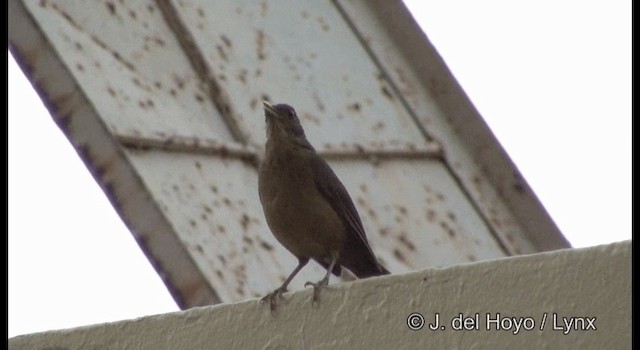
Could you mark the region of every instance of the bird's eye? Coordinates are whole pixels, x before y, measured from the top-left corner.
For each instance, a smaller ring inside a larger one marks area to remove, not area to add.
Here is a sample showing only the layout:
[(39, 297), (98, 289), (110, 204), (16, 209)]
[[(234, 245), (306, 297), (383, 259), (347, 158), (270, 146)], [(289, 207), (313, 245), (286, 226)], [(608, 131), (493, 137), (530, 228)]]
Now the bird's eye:
[(295, 116), (295, 112), (292, 110), (290, 110), (288, 111), (288, 115), (290, 118), (294, 118)]

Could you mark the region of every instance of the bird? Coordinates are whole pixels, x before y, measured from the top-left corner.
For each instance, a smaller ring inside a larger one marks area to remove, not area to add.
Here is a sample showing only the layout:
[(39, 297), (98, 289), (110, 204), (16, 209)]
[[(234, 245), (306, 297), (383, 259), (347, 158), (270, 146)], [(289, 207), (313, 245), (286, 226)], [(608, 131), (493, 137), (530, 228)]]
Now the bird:
[(320, 290), (328, 285), (331, 273), (340, 277), (343, 266), (359, 278), (365, 278), (390, 274), (388, 270), (378, 262), (368, 242), (361, 219), (347, 190), (326, 161), (320, 157), (308, 140), (294, 108), (287, 104), (279, 104), (273, 105), (264, 100), (263, 105), (266, 123), (266, 136), (265, 155), (259, 167), (258, 185), (259, 197), (268, 226), (277, 240), (298, 259), (298, 264), (282, 285), (261, 299), (262, 302), (269, 302), (271, 311), (276, 309), (277, 299), (282, 297), (293, 278), (310, 260), (314, 260), (326, 269), (326, 275), (318, 282), (306, 282), (304, 287), (313, 286), (314, 290), (312, 303), (318, 303)]

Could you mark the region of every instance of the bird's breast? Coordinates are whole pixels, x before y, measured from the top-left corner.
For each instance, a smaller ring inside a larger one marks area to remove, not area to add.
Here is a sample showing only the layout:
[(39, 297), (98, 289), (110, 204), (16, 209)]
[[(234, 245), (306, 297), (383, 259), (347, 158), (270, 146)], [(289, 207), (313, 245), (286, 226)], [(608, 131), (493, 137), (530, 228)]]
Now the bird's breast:
[(306, 149), (276, 149), (268, 150), (259, 172), (259, 191), (260, 199), (268, 225), (276, 238), (289, 250), (298, 257), (319, 257), (329, 255), (332, 250), (340, 251), (344, 242), (345, 232), (344, 225), (329, 203), (316, 188), (314, 177), (310, 163), (310, 157), (318, 156)]

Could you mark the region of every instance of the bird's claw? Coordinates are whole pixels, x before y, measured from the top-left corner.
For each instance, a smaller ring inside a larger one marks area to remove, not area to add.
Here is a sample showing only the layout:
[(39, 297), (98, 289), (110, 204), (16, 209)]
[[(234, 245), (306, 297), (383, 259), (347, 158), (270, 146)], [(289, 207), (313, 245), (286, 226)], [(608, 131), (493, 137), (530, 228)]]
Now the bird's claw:
[(319, 301), (320, 289), (327, 287), (328, 283), (328, 279), (324, 279), (316, 283), (314, 283), (309, 281), (305, 283), (304, 287), (312, 286), (314, 289), (313, 297), (312, 302), (312, 306), (317, 306)]
[(277, 305), (278, 298), (279, 299), (284, 297), (282, 295), (288, 290), (285, 288), (277, 288), (277, 289), (260, 299), (261, 304), (262, 303), (269, 302), (270, 310), (273, 314), (275, 312)]

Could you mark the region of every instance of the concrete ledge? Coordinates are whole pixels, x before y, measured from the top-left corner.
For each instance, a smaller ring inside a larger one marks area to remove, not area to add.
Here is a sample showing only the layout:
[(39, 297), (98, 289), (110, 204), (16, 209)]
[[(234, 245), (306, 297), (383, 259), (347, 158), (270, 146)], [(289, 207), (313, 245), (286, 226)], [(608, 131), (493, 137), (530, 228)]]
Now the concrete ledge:
[[(463, 265), (441, 269), (434, 268), (413, 273), (333, 285), (322, 292), (319, 306), (311, 307), (311, 290), (299, 291), (286, 295), (275, 315), (270, 314), (267, 305), (252, 300), (118, 322), (71, 329), (19, 336), (9, 340), (9, 349), (232, 349), (274, 349), (337, 348), (360, 349), (423, 348), (442, 349), (458, 348), (533, 349), (547, 348), (580, 349), (631, 349), (631, 241), (583, 249), (572, 249)], [(412, 319), (415, 329), (419, 325), (420, 313), (427, 323), (419, 330), (411, 330), (407, 323), (409, 315), (415, 314)], [(435, 321), (435, 313), (439, 314), (440, 326), (445, 329), (429, 330), (429, 324)], [(468, 330), (455, 330), (451, 327), (462, 327)]]

